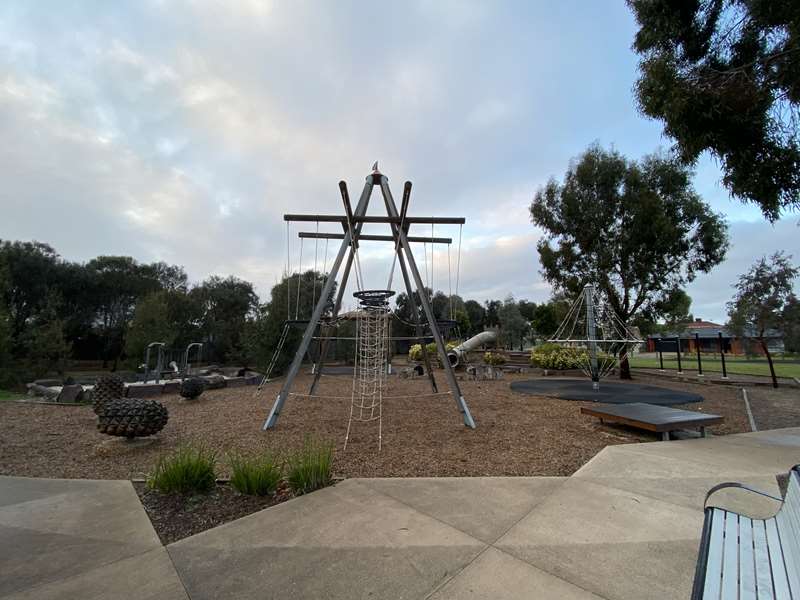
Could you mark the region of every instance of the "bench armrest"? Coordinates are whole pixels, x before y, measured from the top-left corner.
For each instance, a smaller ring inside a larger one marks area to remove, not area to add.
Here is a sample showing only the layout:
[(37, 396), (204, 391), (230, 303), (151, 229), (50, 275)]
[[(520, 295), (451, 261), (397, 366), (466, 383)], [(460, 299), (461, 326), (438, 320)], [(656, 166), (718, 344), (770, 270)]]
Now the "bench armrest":
[(779, 502), (783, 502), (783, 498), (777, 497), (767, 493), (736, 482), (723, 482), (711, 488), (706, 495), (704, 502), (704, 508), (708, 508), (708, 501), (711, 496), (718, 491), (728, 488), (738, 488), (770, 498)]

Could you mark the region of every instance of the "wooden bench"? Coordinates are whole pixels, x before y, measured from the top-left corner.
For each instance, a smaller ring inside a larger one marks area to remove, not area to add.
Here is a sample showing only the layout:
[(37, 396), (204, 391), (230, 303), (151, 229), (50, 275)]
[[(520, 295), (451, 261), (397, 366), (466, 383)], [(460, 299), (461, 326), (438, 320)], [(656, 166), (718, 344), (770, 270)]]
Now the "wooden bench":
[(597, 404), (591, 407), (581, 408), (581, 413), (598, 417), (603, 422), (619, 423), (654, 432), (661, 433), (663, 441), (669, 440), (669, 432), (681, 429), (699, 428), (702, 435), (706, 437), (706, 427), (722, 423), (724, 418), (718, 415), (683, 410), (645, 403), (630, 403), (628, 404)]
[(769, 519), (754, 519), (714, 506), (708, 506), (709, 497), (720, 489), (736, 487), (781, 501), (781, 499), (737, 483), (723, 483), (712, 488), (707, 494), (705, 504), (705, 517), (692, 595), (692, 599), (756, 599), (787, 600), (800, 598), (800, 464), (789, 472), (788, 490), (777, 513)]

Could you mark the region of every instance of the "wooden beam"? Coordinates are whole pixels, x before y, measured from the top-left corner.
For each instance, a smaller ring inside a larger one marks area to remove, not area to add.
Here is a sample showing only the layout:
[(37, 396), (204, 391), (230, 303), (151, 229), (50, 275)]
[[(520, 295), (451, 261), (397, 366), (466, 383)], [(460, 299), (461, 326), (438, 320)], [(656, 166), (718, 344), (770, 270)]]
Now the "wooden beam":
[[(347, 223), (347, 217), (336, 215), (317, 215), (295, 214), (284, 214), (284, 221), (309, 222), (330, 222)], [(466, 222), (464, 217), (410, 217), (406, 216), (404, 220), (405, 224), (463, 224)], [(390, 217), (384, 216), (354, 216), (352, 220), (353, 224), (362, 223), (393, 224), (400, 224), (401, 216)]]
[[(307, 232), (298, 232), (298, 237), (306, 239), (333, 239), (340, 240), (344, 238), (344, 234)], [(448, 244), (452, 244), (452, 238), (440, 237), (422, 237), (408, 236), (408, 242), (427, 243)], [(393, 236), (385, 235), (359, 234), (357, 240), (378, 241), (396, 241)]]

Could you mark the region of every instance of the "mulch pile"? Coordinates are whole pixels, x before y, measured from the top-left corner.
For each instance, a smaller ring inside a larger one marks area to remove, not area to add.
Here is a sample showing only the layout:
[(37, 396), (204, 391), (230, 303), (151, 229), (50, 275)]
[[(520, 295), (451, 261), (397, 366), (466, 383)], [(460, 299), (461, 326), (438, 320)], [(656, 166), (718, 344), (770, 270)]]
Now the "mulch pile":
[[(281, 455), (300, 447), (308, 434), (335, 443), (334, 475), (345, 477), (407, 476), (569, 476), (607, 445), (657, 440), (654, 435), (619, 426), (601, 425), (597, 419), (580, 415), (580, 407), (592, 404), (515, 393), (509, 389), (510, 381), (528, 378), (532, 375), (514, 375), (498, 381), (462, 381), (462, 390), (477, 424), (476, 431), (465, 428), (451, 395), (431, 396), (427, 379), (391, 379), (385, 395), (402, 397), (384, 399), (382, 451), (377, 452), (378, 423), (354, 423), (347, 451), (342, 448), (347, 427), (352, 379), (346, 376), (324, 376), (318, 393), (324, 397), (290, 396), (276, 428), (264, 433), (260, 429), (282, 382), (272, 382), (257, 396), (253, 387), (210, 390), (192, 402), (176, 396), (161, 397), (170, 412), (169, 421), (151, 445), (139, 447), (113, 443), (95, 429), (96, 417), (89, 406), (58, 406), (0, 402), (0, 474), (38, 477), (135, 479), (146, 477), (159, 456), (186, 442), (200, 443), (216, 451), (219, 459), (217, 477), (229, 476), (226, 452), (252, 453), (268, 449)], [(639, 382), (696, 392), (707, 398), (703, 403), (681, 407), (724, 415), (727, 422), (711, 430), (716, 435), (750, 430), (739, 389), (637, 378)], [(306, 393), (311, 379), (306, 375), (297, 378), (295, 392)], [(442, 373), (438, 377), (441, 389), (448, 390)]]

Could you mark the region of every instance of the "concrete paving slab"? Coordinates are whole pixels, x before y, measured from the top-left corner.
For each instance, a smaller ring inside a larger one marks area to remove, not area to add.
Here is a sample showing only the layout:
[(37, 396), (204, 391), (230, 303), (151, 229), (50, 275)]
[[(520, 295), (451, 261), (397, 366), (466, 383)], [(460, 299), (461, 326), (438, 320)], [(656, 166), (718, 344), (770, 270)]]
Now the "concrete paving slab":
[(677, 599), (684, 600), (690, 596), (697, 555), (699, 540), (671, 540), (660, 542), (604, 543), (549, 545), (504, 547), (503, 550), (553, 575), (610, 600), (654, 600)]
[(489, 548), (467, 567), (431, 596), (431, 600), (459, 600), (467, 598), (478, 600), (520, 600), (534, 598), (557, 598), (563, 600), (581, 600), (600, 599), (601, 597), (567, 582), (495, 548)]
[[(723, 478), (708, 478), (704, 477), (667, 479), (663, 478), (588, 477), (581, 477), (581, 481), (586, 481), (646, 496), (663, 501), (702, 511), (706, 494), (713, 486), (727, 480)], [(712, 504), (755, 518), (768, 518), (776, 513), (779, 503), (768, 498), (737, 489), (718, 491), (712, 498)], [(736, 479), (739, 482), (777, 497), (781, 495), (775, 476), (748, 476)]]
[(652, 541), (699, 539), (704, 516), (699, 511), (654, 499), (644, 495), (616, 489), (577, 479), (570, 479), (548, 497), (495, 544), (499, 547), (519, 545), (552, 545), (606, 543), (628, 543)]
[[(730, 479), (764, 475), (764, 468), (751, 464), (740, 465), (737, 461), (725, 461), (714, 464), (693, 460), (691, 455), (673, 456), (663, 456), (657, 452), (637, 452), (637, 447), (651, 444), (626, 444), (606, 447), (591, 460), (573, 474), (572, 478), (593, 477), (609, 477), (678, 479), (686, 477), (702, 477)], [(691, 441), (658, 442), (653, 444), (668, 444), (679, 445)]]
[(707, 438), (681, 441), (680, 443), (660, 442), (627, 445), (626, 451), (642, 454), (654, 455), (664, 458), (705, 464), (720, 469), (727, 470), (733, 467), (756, 474), (771, 473), (786, 473), (794, 465), (800, 462), (800, 447), (764, 443), (766, 438), (753, 438), (737, 441)]
[(82, 600), (106, 600), (114, 598), (124, 598), (128, 600), (189, 600), (166, 550), (162, 547), (130, 558), (120, 560), (77, 575), (34, 587), (21, 592), (3, 596), (3, 600), (72, 600), (78, 598)]
[(265, 510), (172, 544), (167, 548), (192, 599), (228, 597), (264, 597), (265, 593), (280, 598), (416, 598), (425, 595), (468, 563), (486, 547), (484, 543), (353, 480), (348, 480), (337, 485)]
[[(8, 504), (0, 507), (0, 525), (29, 529), (42, 533), (54, 533), (69, 534), (106, 541), (117, 541), (136, 546), (141, 546), (143, 550), (159, 547), (160, 543), (131, 483), (127, 481), (57, 480), (32, 480), (2, 477), (0, 481), (0, 489), (13, 489), (19, 487), (37, 496), (27, 501), (20, 497), (15, 504)], [(46, 497), (39, 494), (43, 489), (48, 491)]]
[(535, 506), (547, 497), (567, 479), (556, 477), (476, 477), (472, 478), (374, 478), (356, 480), (361, 484), (398, 500), (425, 514), (433, 517), (487, 543), (494, 542)]
[(81, 574), (107, 564), (162, 547), (130, 482), (74, 480), (41, 480), (13, 477), (0, 477), (0, 497), (3, 503), (0, 507), (0, 596)]

